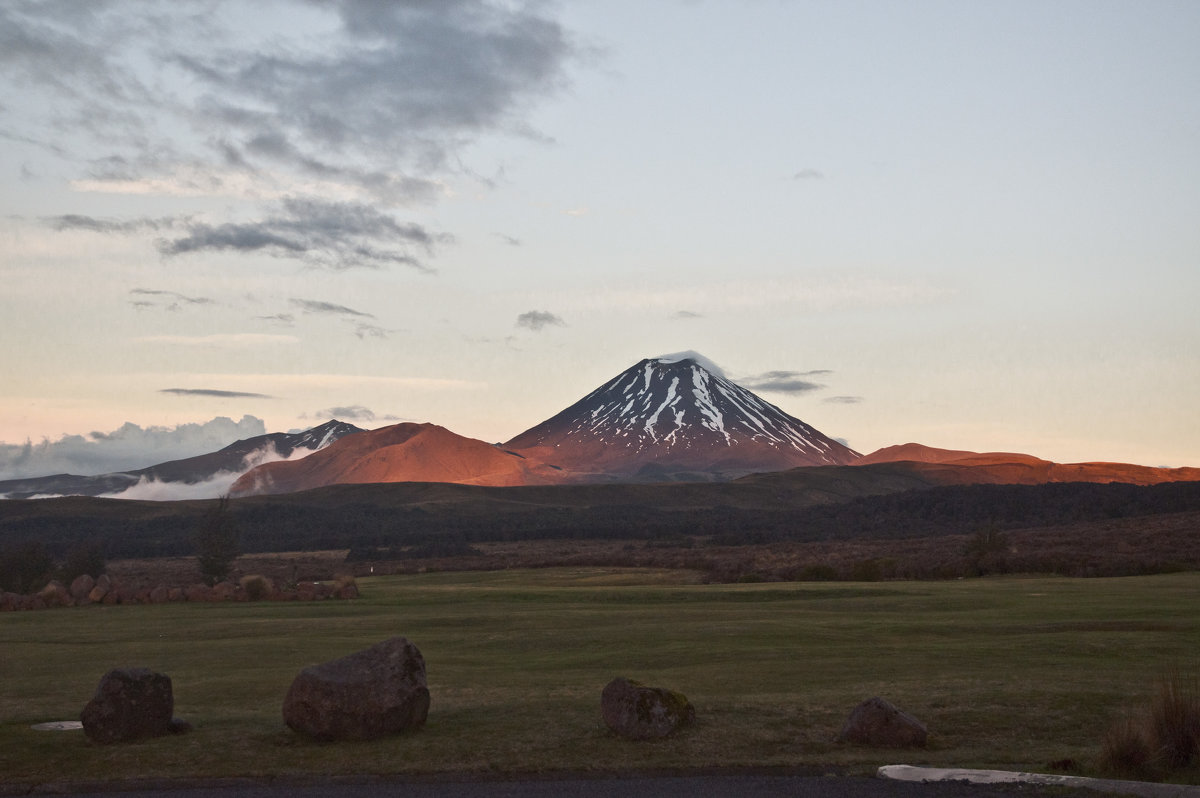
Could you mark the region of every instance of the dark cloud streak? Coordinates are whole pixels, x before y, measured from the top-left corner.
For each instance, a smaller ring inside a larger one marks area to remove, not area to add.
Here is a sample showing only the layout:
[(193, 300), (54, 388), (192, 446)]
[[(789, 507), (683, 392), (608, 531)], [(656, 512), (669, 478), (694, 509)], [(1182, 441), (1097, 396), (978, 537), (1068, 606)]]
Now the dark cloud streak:
[(394, 264), (408, 266), (423, 272), (432, 272), (413, 252), (418, 249), (425, 255), (432, 255), (438, 246), (451, 242), (451, 236), (431, 232), (419, 224), (401, 222), (366, 205), (355, 203), (340, 203), (294, 197), (283, 200), (275, 214), (257, 222), (212, 224), (189, 223), (187, 236), (159, 240), (158, 248), (163, 255), (170, 256), (214, 250), (230, 250), (242, 252), (262, 252), (274, 257), (294, 258), (310, 264), (338, 270), (356, 267), (378, 268)]
[(291, 304), (299, 308), (305, 313), (328, 314), (370, 318), (375, 318), (372, 314), (361, 312), (345, 306), (319, 300), (293, 298), (289, 300)]
[(271, 399), (276, 398), (271, 396), (263, 394), (248, 392), (231, 391), (214, 389), (199, 389), (169, 388), (158, 391), (161, 393), (183, 396), (195, 396), (217, 398), (254, 398)]
[(822, 389), (827, 386), (803, 378), (829, 375), (833, 371), (821, 369), (803, 372), (783, 370), (768, 371), (762, 374), (739, 379), (738, 383), (747, 388), (754, 391), (764, 391), (786, 393), (806, 393)]

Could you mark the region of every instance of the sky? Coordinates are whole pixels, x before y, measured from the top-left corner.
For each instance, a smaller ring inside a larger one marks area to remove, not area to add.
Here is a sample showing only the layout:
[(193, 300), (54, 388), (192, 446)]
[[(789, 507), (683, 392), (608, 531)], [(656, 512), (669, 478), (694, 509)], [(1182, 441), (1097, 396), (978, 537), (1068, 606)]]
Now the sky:
[(470, 437), (502, 442), (545, 419), (643, 358), (693, 349), (782, 409), (862, 452), (911, 441), (944, 448), (1026, 452), (1060, 462), (1104, 460), (1168, 466), (1200, 465), (1200, 47), (1200, 3), (1159, 1), (827, 2), (744, 0), (558, 2), (221, 2), (217, 0), (7, 1), (0, 15), (0, 478), (63, 471), (94, 473), (198, 454), (248, 435), (307, 428), (334, 417), (369, 428), (405, 421), (433, 422)]

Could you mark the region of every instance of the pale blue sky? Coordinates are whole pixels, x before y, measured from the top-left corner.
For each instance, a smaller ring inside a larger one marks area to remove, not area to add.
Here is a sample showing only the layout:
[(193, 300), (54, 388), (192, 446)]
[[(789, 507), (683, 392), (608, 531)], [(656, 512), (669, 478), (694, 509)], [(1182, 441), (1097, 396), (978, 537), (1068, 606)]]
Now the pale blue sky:
[(764, 398), (863, 452), (908, 440), (952, 448), (1025, 451), (1057, 461), (1117, 460), (1159, 465), (1200, 465), (1200, 315), (1200, 4), (1192, 2), (603, 2), (394, 6), (224, 3), (120, 0), (104, 3), (7, 3), (0, 7), (0, 374), (0, 441), (12, 444), (99, 431), (257, 417), (269, 431), (309, 426), (342, 409), (370, 428), (402, 419), (434, 422), (485, 441), (514, 437), (643, 357), (693, 348), (746, 382), (773, 370), (808, 374), (809, 391), (762, 390)]

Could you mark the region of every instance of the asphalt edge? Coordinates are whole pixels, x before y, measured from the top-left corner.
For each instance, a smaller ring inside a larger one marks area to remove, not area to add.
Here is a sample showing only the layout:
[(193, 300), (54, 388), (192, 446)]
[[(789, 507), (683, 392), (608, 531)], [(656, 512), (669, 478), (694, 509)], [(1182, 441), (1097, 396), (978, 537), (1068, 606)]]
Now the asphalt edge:
[(977, 784), (988, 784), (1019, 783), (1082, 789), (1148, 798), (1200, 798), (1200, 786), (1104, 779), (1076, 776), (1007, 771), (921, 767), (906, 765), (886, 765), (877, 770), (877, 777), (894, 780), (923, 782), (962, 781)]

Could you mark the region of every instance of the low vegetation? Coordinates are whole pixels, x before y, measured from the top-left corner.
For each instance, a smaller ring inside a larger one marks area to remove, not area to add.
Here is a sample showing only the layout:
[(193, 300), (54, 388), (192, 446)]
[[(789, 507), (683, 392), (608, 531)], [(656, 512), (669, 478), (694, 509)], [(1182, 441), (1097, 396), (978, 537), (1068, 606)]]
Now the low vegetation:
[(1105, 735), (1099, 765), (1104, 771), (1123, 778), (1162, 779), (1200, 764), (1200, 690), (1195, 679), (1189, 681), (1178, 673), (1160, 678), (1156, 691), (1140, 711), (1130, 712), (1114, 722)]
[[(865, 773), (889, 762), (1044, 771), (1050, 763), (1072, 762), (1083, 775), (1103, 774), (1101, 731), (1135, 705), (1156, 702), (1155, 676), (1174, 663), (1192, 673), (1200, 643), (1200, 573), (1090, 580), (1002, 577), (940, 582), (702, 584), (701, 573), (679, 570), (560, 568), (359, 577), (356, 601), (95, 606), (0, 616), (0, 771), (9, 785), (140, 777), (319, 775), (454, 772), (489, 774), (731, 766), (817, 766)], [(416, 642), (427, 662), (432, 703), (428, 724), (418, 733), (364, 743), (317, 745), (288, 731), (281, 719), (281, 699), (300, 668), (358, 650), (397, 634)], [(103, 673), (118, 666), (143, 666), (166, 673), (174, 682), (176, 714), (194, 724), (193, 733), (121, 746), (90, 745), (81, 732), (35, 731), (32, 724), (77, 718)], [(651, 744), (630, 743), (610, 735), (599, 717), (599, 692), (616, 675), (681, 690), (697, 708), (697, 723), (682, 734)], [(919, 718), (931, 730), (928, 748), (900, 753), (833, 743), (851, 708), (877, 694)], [(1195, 762), (1169, 774), (1173, 780), (1200, 783)]]

